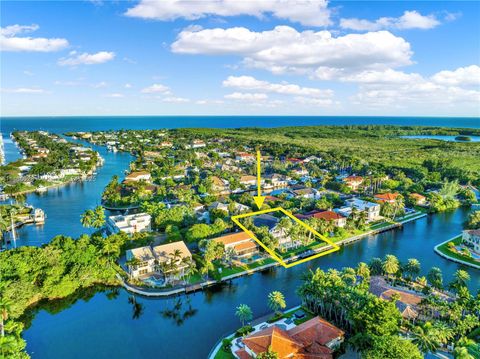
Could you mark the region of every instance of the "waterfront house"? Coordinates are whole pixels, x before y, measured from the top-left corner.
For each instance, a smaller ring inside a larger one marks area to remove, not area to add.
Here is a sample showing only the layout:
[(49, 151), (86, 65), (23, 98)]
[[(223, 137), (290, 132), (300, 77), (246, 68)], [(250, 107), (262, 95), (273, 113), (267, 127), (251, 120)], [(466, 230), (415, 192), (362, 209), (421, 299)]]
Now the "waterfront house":
[(154, 255), (150, 246), (143, 247), (131, 249), (126, 251), (126, 256), (127, 262), (131, 262), (134, 258), (137, 263), (134, 265), (128, 265), (130, 275), (134, 278), (138, 278), (155, 272), (155, 259)]
[(426, 197), (420, 194), (416, 193), (410, 193), (409, 196), (415, 204), (420, 205), (425, 205), (426, 203)]
[(475, 229), (477, 230), (464, 230), (462, 236), (462, 242), (467, 246), (471, 248), (475, 253), (480, 255), (480, 229)]
[(219, 237), (212, 239), (212, 241), (224, 244), (225, 250), (232, 249), (235, 255), (235, 259), (239, 260), (244, 259), (251, 257), (259, 252), (259, 248), (257, 243), (251, 239), (250, 235), (243, 231), (241, 232), (229, 234)]
[(243, 339), (244, 348), (238, 350), (235, 354), (237, 358), (245, 359), (250, 358), (255, 358), (269, 349), (277, 354), (279, 359), (290, 358), (308, 358), (331, 359), (336, 349), (340, 346), (344, 339), (344, 332), (325, 320), (319, 317), (315, 317), (288, 330), (284, 330), (278, 326), (274, 325), (249, 335)]
[(121, 231), (130, 234), (141, 232), (147, 232), (151, 230), (151, 215), (144, 213), (137, 213), (139, 214), (109, 216), (107, 220), (107, 227), (111, 233), (117, 233)]
[(162, 273), (165, 277), (165, 281), (169, 282), (173, 280), (178, 280), (186, 275), (189, 269), (189, 263), (192, 259), (191, 253), (183, 241), (178, 241), (153, 247), (152, 250), (156, 260), (156, 271)]
[(363, 177), (359, 176), (350, 176), (343, 178), (343, 182), (350, 188), (355, 191), (356, 191), (363, 182), (364, 181)]
[(336, 212), (341, 214), (346, 217), (348, 217), (352, 211), (352, 207), (359, 211), (364, 211), (367, 215), (366, 221), (369, 222), (379, 219), (380, 215), (380, 211), (381, 207), (380, 204), (359, 199), (355, 197), (347, 200), (346, 201), (347, 206), (336, 210)]
[(278, 247), (282, 250), (288, 250), (293, 248), (297, 248), (300, 246), (301, 242), (297, 240), (293, 240), (289, 234), (286, 229), (282, 228), (278, 225), (280, 221), (279, 219), (271, 215), (267, 214), (262, 214), (254, 217), (253, 222), (256, 227), (267, 227), (271, 235), (278, 240)]
[(140, 279), (148, 277), (153, 274), (163, 274), (165, 278), (165, 282), (182, 278), (188, 271), (188, 259), (192, 260), (192, 255), (183, 241), (179, 241), (152, 247), (148, 246), (127, 250), (126, 255), (127, 262), (132, 262), (132, 258), (136, 260), (136, 264), (128, 264), (130, 275), (134, 278)]
[(338, 227), (344, 227), (346, 224), (347, 218), (339, 213), (329, 210), (325, 211), (315, 211), (308, 213), (301, 217), (306, 218), (311, 218), (324, 219), (324, 220), (333, 222), (334, 225)]
[(151, 175), (149, 172), (145, 171), (134, 171), (125, 177), (125, 182), (137, 182), (143, 180), (147, 182), (150, 182), (151, 180)]
[(393, 204), (400, 195), (399, 193), (380, 193), (382, 194), (378, 194), (374, 195), (375, 200), (380, 203), (388, 203)]

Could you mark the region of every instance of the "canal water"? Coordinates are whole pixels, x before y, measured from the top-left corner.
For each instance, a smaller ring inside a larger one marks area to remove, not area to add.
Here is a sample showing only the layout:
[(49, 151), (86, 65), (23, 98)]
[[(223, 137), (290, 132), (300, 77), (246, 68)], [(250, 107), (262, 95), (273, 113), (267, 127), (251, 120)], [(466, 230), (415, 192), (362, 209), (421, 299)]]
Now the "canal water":
[[(451, 262), (435, 254), (432, 247), (458, 234), (468, 213), (464, 208), (454, 211), (430, 216), (405, 224), (403, 228), (368, 237), (327, 256), (288, 269), (278, 268), (237, 279), (225, 285), (191, 295), (165, 299), (150, 299), (137, 296), (137, 308), (129, 303), (130, 294), (121, 288), (117, 293), (99, 291), (85, 299), (67, 300), (53, 303), (47, 308), (39, 308), (30, 325), (24, 332), (28, 353), (34, 358), (64, 359), (69, 358), (205, 358), (219, 337), (235, 330), (240, 324), (234, 315), (235, 307), (242, 303), (249, 304), (256, 318), (268, 313), (267, 294), (273, 290), (279, 290), (284, 293), (288, 307), (300, 304), (295, 292), (305, 271), (319, 267), (324, 269), (354, 266), (360, 261), (368, 262), (372, 257), (383, 257), (387, 254), (394, 254), (403, 261), (413, 257), (421, 261), (423, 275), (433, 266), (441, 267), (446, 281), (450, 280), (454, 271), (460, 268), (467, 270), (472, 279), (469, 287), (473, 290), (480, 288), (480, 272)], [(26, 197), (28, 203), (44, 209), (48, 216), (47, 223), (42, 227), (26, 226), (19, 232), (21, 245), (37, 245), (47, 242), (56, 234), (67, 234), (75, 236), (88, 231), (81, 227), (79, 217), (84, 210), (99, 204), (101, 193), (113, 174), (121, 175), (132, 158), (127, 154), (106, 152), (103, 148), (94, 147), (105, 159), (105, 165), (100, 168), (94, 180), (59, 188), (42, 195), (32, 194)], [(18, 121), (3, 129), (4, 137), (15, 127), (33, 129), (31, 121), (27, 122)], [(55, 123), (57, 127), (45, 129), (60, 132), (73, 129), (64, 121)]]
[[(64, 186), (49, 189), (43, 193), (31, 193), (26, 195), (26, 203), (34, 207), (43, 209), (47, 217), (44, 225), (25, 225), (17, 230), (17, 246), (27, 245), (32, 246), (39, 246), (50, 241), (55, 235), (66, 234), (75, 238), (84, 233), (92, 233), (94, 229), (84, 228), (80, 222), (80, 216), (86, 209), (93, 208), (100, 204), (101, 197), (103, 190), (114, 175), (122, 176), (125, 169), (127, 169), (133, 158), (129, 153), (116, 153), (108, 152), (105, 147), (92, 145), (81, 141), (75, 141), (85, 146), (90, 147), (99, 152), (105, 160), (104, 165), (98, 168), (95, 176), (89, 180), (71, 183)], [(14, 144), (10, 142), (5, 152), (8, 154), (7, 161), (12, 158), (17, 158), (18, 150)]]

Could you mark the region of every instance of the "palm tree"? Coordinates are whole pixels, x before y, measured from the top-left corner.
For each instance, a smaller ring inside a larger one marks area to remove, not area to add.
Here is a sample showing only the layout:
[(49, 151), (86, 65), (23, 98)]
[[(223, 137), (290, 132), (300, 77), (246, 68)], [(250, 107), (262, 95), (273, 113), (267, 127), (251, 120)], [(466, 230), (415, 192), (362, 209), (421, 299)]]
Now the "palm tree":
[(363, 262), (359, 262), (361, 263), (358, 263), (356, 271), (357, 275), (361, 276), (364, 280), (368, 280), (370, 277), (370, 270), (367, 264)]
[(469, 273), (464, 270), (459, 269), (455, 272), (454, 276), (454, 280), (450, 283), (449, 287), (453, 289), (457, 292), (463, 287), (466, 287), (467, 282), (471, 279)]
[(132, 270), (136, 268), (140, 263), (140, 260), (138, 258), (134, 257), (133, 257), (127, 261), (126, 262), (125, 264), (127, 265), (129, 272), (130, 277), (132, 274)]
[(93, 210), (94, 216), (91, 225), (93, 226), (92, 227), (97, 229), (103, 227), (105, 224), (105, 212), (103, 206), (98, 206)]
[(443, 278), (441, 270), (437, 267), (432, 267), (428, 273), (427, 275), (427, 279), (431, 286), (437, 289), (442, 289), (443, 285)]
[(410, 280), (415, 277), (420, 273), (421, 267), (420, 263), (417, 259), (413, 258), (410, 258), (406, 264), (403, 272), (407, 274)]
[(268, 294), (268, 305), (276, 314), (279, 309), (284, 309), (286, 306), (286, 304), (284, 296), (280, 291), (274, 291)]
[(417, 326), (413, 329), (412, 334), (413, 338), (412, 342), (417, 345), (420, 350), (424, 353), (435, 352), (439, 348), (440, 344), (434, 331), (431, 323), (427, 322), (422, 326)]
[(383, 271), (389, 275), (394, 275), (399, 271), (400, 267), (399, 260), (393, 255), (386, 255), (385, 259), (382, 265)]
[(236, 309), (235, 315), (238, 317), (242, 324), (242, 328), (245, 324), (245, 321), (248, 321), (252, 319), (253, 318), (253, 314), (251, 309), (248, 305), (244, 304), (240, 304)]
[(370, 261), (369, 266), (372, 275), (381, 275), (383, 272), (383, 267), (382, 260), (379, 258), (375, 257)]
[(90, 209), (88, 209), (81, 215), (81, 219), (80, 219), (82, 226), (87, 227), (92, 227), (95, 215), (94, 211)]

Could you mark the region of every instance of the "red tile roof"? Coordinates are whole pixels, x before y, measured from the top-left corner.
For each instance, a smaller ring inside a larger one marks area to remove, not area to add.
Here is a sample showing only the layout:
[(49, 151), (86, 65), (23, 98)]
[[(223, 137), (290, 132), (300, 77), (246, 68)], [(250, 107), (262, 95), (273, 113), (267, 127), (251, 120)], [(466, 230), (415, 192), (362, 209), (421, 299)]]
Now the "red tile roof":
[(246, 337), (243, 341), (246, 346), (257, 355), (268, 350), (268, 348), (277, 353), (279, 359), (291, 358), (314, 359), (331, 359), (333, 351), (325, 345), (338, 338), (343, 338), (344, 332), (328, 322), (319, 317), (315, 317), (287, 331), (285, 331), (276, 326), (273, 326)]
[(225, 245), (241, 242), (245, 241), (251, 238), (250, 235), (243, 231), (235, 233), (234, 233), (211, 239), (217, 242), (222, 243)]
[(391, 201), (395, 201), (395, 200), (399, 195), (399, 193), (385, 193), (381, 194), (376, 194), (374, 197), (379, 200), (382, 201), (386, 201), (390, 202)]
[(258, 355), (259, 354), (267, 351), (269, 347), (278, 354), (278, 358), (281, 359), (288, 357), (298, 352), (302, 349), (302, 345), (291, 338), (287, 332), (276, 326), (272, 326), (263, 330), (253, 334), (243, 339), (244, 344), (251, 350)]
[(324, 211), (322, 212), (318, 212), (310, 215), (310, 217), (313, 217), (318, 219), (333, 220), (337, 220), (345, 218), (344, 216), (333, 211)]

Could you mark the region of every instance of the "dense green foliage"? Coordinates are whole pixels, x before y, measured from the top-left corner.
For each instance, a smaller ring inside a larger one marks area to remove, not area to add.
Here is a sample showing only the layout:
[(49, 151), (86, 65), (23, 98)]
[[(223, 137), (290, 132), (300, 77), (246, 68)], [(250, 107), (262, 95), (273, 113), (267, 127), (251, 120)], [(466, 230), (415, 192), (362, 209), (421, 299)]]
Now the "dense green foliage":
[(27, 246), (9, 250), (0, 253), (0, 311), (4, 312), (3, 318), (5, 322), (5, 338), (0, 338), (3, 342), (10, 341), (11, 345), (2, 345), (3, 355), (10, 358), (22, 358), (25, 354), (21, 352), (24, 346), (20, 336), (22, 324), (18, 322), (26, 310), (43, 300), (50, 300), (64, 298), (71, 295), (77, 291), (97, 284), (118, 285), (116, 273), (121, 271), (115, 261), (124, 249), (131, 246), (136, 237), (129, 237), (124, 234), (117, 234), (104, 238), (98, 235), (89, 236), (84, 234), (76, 240), (65, 236), (57, 236), (48, 244), (40, 248)]

